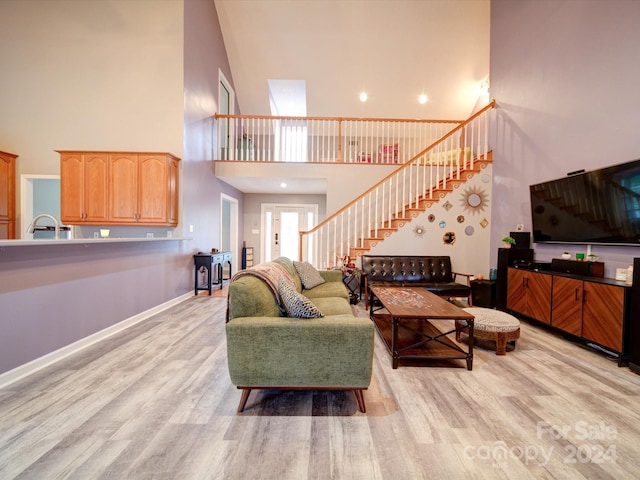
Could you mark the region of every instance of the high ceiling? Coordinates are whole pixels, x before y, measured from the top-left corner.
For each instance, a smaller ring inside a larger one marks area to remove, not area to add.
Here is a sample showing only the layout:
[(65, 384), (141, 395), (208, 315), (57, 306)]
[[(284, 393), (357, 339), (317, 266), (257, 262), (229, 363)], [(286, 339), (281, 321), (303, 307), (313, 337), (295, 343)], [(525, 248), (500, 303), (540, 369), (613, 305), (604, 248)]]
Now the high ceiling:
[[(241, 114), (271, 115), (268, 80), (304, 80), (307, 116), (325, 116), (436, 119), (464, 119), (470, 116), (478, 101), (480, 85), (488, 79), (489, 70), (490, 0), (215, 0)], [(368, 99), (364, 104), (358, 99), (361, 91), (367, 91)], [(417, 100), (422, 93), (429, 97), (423, 106)], [(291, 89), (291, 96), (295, 97), (299, 89)]]
[[(270, 114), (267, 79), (305, 80), (308, 116), (333, 116), (458, 119), (467, 118), (475, 106), (479, 86), (489, 75), (489, 42), (490, 0), (215, 0), (237, 96), (242, 114)], [(430, 98), (425, 105), (420, 105), (417, 100), (423, 92)], [(364, 105), (358, 97), (363, 89), (370, 96)]]

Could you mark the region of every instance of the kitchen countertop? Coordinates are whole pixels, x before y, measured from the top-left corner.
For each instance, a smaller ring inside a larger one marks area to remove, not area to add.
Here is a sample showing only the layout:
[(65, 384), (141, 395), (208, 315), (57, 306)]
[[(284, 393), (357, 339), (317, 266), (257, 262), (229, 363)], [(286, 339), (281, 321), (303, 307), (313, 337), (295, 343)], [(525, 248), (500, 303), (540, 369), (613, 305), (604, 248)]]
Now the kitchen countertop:
[(0, 240), (0, 248), (33, 246), (66, 245), (84, 245), (100, 243), (121, 243), (144, 242), (156, 242), (179, 241), (192, 240), (192, 237), (177, 237), (156, 237), (152, 238), (140, 237), (121, 237), (93, 238), (57, 239), (47, 239), (25, 240), (20, 239), (6, 240)]

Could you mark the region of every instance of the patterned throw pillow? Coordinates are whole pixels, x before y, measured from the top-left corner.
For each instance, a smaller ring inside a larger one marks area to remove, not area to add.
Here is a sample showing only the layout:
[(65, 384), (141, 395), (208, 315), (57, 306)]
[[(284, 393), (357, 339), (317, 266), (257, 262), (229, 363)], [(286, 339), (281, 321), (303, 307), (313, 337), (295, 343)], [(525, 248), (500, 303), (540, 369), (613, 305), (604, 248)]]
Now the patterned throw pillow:
[(278, 284), (278, 292), (285, 307), (286, 312), (289, 317), (300, 318), (319, 318), (324, 316), (321, 311), (307, 298), (299, 293), (285, 281), (280, 280)]
[(325, 281), (320, 274), (316, 268), (308, 262), (304, 261), (305, 262), (294, 261), (293, 263), (296, 270), (299, 276), (304, 289), (311, 289), (325, 282)]

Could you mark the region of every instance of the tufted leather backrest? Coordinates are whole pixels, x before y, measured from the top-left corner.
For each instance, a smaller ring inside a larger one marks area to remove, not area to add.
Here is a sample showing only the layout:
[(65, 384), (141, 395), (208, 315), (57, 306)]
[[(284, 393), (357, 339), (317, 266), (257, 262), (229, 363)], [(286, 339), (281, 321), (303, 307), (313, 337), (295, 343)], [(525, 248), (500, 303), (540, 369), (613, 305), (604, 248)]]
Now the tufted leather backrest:
[(369, 281), (425, 282), (431, 282), (435, 283), (444, 282), (453, 282), (453, 277), (451, 267), (451, 261), (449, 256), (380, 256), (362, 255), (362, 269), (368, 276)]

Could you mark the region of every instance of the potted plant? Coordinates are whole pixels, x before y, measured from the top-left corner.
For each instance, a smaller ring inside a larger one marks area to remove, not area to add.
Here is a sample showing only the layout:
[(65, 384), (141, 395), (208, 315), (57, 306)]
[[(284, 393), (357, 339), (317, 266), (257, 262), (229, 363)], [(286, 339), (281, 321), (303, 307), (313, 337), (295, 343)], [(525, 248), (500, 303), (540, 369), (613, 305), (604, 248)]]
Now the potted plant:
[(516, 240), (512, 237), (511, 236), (507, 236), (502, 239), (503, 245), (504, 243), (504, 248), (511, 248), (511, 246), (516, 244)]

